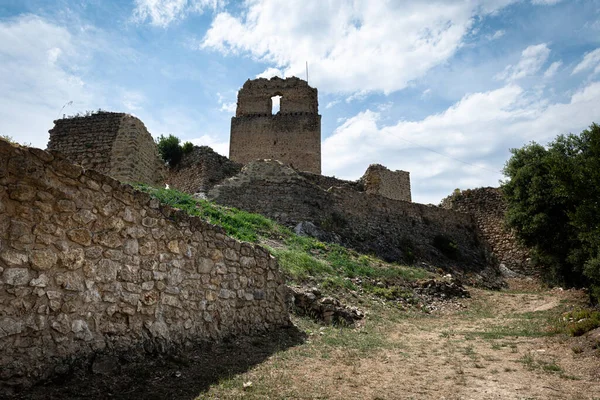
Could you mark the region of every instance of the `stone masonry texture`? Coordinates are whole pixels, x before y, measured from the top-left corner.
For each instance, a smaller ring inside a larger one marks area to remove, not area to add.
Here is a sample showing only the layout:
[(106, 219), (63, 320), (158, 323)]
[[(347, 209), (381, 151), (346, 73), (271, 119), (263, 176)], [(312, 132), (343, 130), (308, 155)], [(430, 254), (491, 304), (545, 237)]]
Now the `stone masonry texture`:
[(231, 161), (226, 157), (220, 155), (207, 146), (195, 146), (190, 153), (184, 154), (181, 160), (176, 166), (169, 168), (168, 172), (167, 181), (171, 188), (191, 194), (207, 192), (218, 183), (225, 179), (235, 175), (240, 172), (242, 165)]
[[(309, 221), (326, 231), (334, 233), (340, 237), (343, 244), (367, 254), (372, 253), (388, 261), (411, 262), (420, 261), (460, 272), (473, 272), (482, 276), (489, 273), (491, 278), (495, 279), (496, 267), (474, 221), (471, 216), (449, 210), (391, 199), (363, 192), (357, 191), (350, 182), (338, 181), (342, 185), (325, 188), (324, 183), (317, 175), (302, 173), (274, 160), (248, 163), (238, 175), (225, 181), (211, 190), (208, 197), (218, 203), (265, 215), (285, 225), (293, 227), (301, 222)], [(458, 247), (457, 257), (453, 258), (447, 256), (435, 245), (437, 237), (447, 239)], [(335, 183), (333, 178), (326, 183)]]
[(490, 245), (494, 253), (501, 263), (513, 271), (529, 275), (536, 274), (536, 270), (531, 266), (529, 250), (518, 243), (514, 233), (504, 227), (504, 217), (507, 207), (506, 203), (499, 188), (485, 187), (486, 188), (471, 189), (458, 192), (442, 200), (441, 207), (468, 214), (474, 218), (485, 239)]
[[(259, 159), (274, 159), (291, 165), (298, 170), (321, 174), (321, 117), (318, 113), (318, 90), (310, 87), (306, 81), (294, 77), (283, 79), (274, 77), (269, 80), (262, 78), (246, 81), (238, 94), (236, 116), (231, 120), (230, 157), (232, 161), (244, 164)], [(272, 114), (272, 96), (282, 96), (280, 100), (280, 110), (276, 115)]]
[(138, 182), (150, 184), (164, 184), (164, 163), (158, 153), (157, 146), (141, 120), (128, 114), (107, 112), (99, 112), (88, 116), (68, 118), (56, 120), (54, 128), (49, 131), (50, 135), (48, 150), (61, 152), (69, 161), (86, 169), (93, 169), (123, 182)]
[(59, 154), (15, 145), (0, 139), (0, 384), (20, 385), (35, 382), (64, 370), (65, 365), (92, 354), (163, 348), (198, 340), (216, 340), (230, 335), (247, 334), (289, 325), (289, 318), (285, 300), (285, 287), (275, 259), (262, 247), (237, 241), (225, 235), (222, 229), (159, 203), (147, 195), (102, 174), (70, 163)]
[(380, 164), (371, 164), (360, 180), (364, 186), (366, 193), (375, 194), (391, 199), (411, 202), (411, 198), (410, 179), (409, 172), (399, 170), (392, 171)]

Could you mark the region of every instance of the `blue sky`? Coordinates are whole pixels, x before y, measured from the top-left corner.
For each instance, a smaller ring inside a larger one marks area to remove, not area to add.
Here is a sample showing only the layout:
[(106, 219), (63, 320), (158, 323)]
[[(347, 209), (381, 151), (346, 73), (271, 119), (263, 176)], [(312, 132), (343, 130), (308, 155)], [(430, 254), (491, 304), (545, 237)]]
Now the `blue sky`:
[(561, 133), (578, 133), (594, 122), (600, 123), (600, 0), (389, 0), (242, 0), (64, 0), (60, 1), (0, 0), (0, 133), (45, 149), (49, 130), (57, 116), (100, 109), (132, 113), (140, 118), (154, 136), (171, 133), (197, 144), (206, 144), (227, 156), (230, 120), (235, 111), (236, 93), (246, 79), (261, 76), (305, 76), (305, 62), (309, 63), (309, 83), (318, 89), (322, 120), (323, 174), (357, 180), (371, 162), (410, 172), (414, 201), (436, 204), (453, 190), (498, 185), (502, 167), (510, 155), (509, 148), (520, 147), (533, 140), (545, 144)]

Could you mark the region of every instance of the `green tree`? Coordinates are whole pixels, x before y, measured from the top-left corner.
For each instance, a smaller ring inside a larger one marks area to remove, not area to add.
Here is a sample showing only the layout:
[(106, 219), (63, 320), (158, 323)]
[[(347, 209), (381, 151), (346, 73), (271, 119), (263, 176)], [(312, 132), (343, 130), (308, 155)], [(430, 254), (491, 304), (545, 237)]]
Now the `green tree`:
[(171, 134), (167, 137), (161, 135), (157, 140), (157, 144), (159, 152), (164, 161), (168, 163), (172, 167), (179, 163), (183, 155), (188, 153), (192, 151), (194, 146), (191, 142), (185, 142), (182, 147), (180, 143), (180, 139)]
[(532, 249), (534, 262), (543, 267), (545, 278), (552, 282), (574, 286), (590, 286), (592, 300), (600, 300), (600, 126), (593, 124), (579, 135), (560, 135), (545, 148), (534, 142), (519, 149), (512, 149), (512, 156), (504, 168), (504, 173), (509, 179), (501, 185), (508, 204), (506, 219), (508, 226), (514, 228), (519, 239)]

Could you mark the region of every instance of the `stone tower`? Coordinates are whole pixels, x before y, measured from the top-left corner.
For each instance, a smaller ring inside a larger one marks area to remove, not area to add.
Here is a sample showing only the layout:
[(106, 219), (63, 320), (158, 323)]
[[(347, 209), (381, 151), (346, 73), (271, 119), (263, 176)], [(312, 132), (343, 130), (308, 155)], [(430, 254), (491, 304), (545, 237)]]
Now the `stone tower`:
[[(246, 81), (238, 95), (236, 115), (231, 122), (230, 150), (229, 157), (233, 162), (246, 163), (259, 159), (275, 159), (288, 164), (299, 170), (321, 174), (321, 117), (318, 113), (318, 96), (317, 89), (310, 87), (306, 81), (294, 77), (283, 79), (274, 76), (271, 80), (262, 78)], [(273, 96), (280, 96), (280, 111), (272, 114)]]
[(64, 155), (69, 161), (86, 169), (92, 169), (121, 181), (129, 183), (164, 184), (165, 174), (164, 163), (158, 153), (157, 147), (152, 137), (141, 120), (126, 113), (99, 112), (88, 116), (65, 118), (54, 121), (55, 127), (49, 131), (50, 135), (48, 150), (56, 151)]

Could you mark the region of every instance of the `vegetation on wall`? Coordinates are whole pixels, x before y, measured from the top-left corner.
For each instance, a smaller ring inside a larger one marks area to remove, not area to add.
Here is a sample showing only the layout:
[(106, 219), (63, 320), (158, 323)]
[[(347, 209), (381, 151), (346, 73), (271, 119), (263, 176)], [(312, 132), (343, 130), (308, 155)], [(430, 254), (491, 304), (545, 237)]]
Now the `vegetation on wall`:
[(544, 278), (551, 282), (572, 286), (589, 286), (591, 299), (596, 303), (600, 298), (600, 125), (593, 124), (578, 135), (560, 135), (546, 147), (533, 142), (519, 149), (512, 149), (512, 156), (504, 168), (504, 173), (509, 179), (501, 185), (508, 204), (506, 219), (508, 226), (514, 228), (519, 239), (532, 249), (533, 260), (544, 269)]
[(185, 142), (182, 146), (179, 138), (171, 134), (167, 136), (162, 135), (156, 140), (159, 152), (163, 160), (167, 163), (172, 167), (179, 163), (183, 155), (192, 151), (194, 146), (191, 142)]

